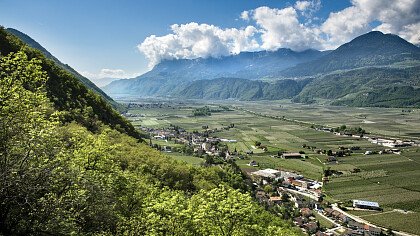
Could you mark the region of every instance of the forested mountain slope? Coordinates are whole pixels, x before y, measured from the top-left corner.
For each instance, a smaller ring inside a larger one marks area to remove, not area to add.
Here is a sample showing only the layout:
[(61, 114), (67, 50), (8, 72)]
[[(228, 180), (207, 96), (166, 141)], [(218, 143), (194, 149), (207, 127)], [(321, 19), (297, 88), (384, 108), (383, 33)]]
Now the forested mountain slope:
[(121, 105), (117, 103), (93, 83), (88, 79), (80, 74), (78, 72), (68, 65), (63, 63), (60, 61), (41, 45), (29, 36), (24, 33), (12, 28), (7, 28), (6, 31), (14, 35), (27, 44), (31, 47), (38, 50), (43, 53), (45, 57), (52, 60), (58, 65), (72, 74), (77, 78), (87, 87), (100, 95), (115, 108), (119, 110), (124, 109)]
[(107, 122), (101, 114), (109, 115), (119, 123), (117, 114), (101, 97), (88, 89), (72, 75), (46, 58), (38, 51), (24, 45), (15, 37), (0, 29), (0, 36), (0, 137), (0, 235), (201, 235), (303, 235), (300, 231), (277, 215), (267, 211), (252, 199), (245, 178), (234, 162), (218, 166), (196, 167), (175, 161), (127, 134), (126, 130)]
[(61, 111), (65, 111), (64, 118), (67, 122), (76, 121), (82, 124), (90, 130), (97, 130), (99, 126), (96, 122), (98, 120), (103, 123), (139, 139), (140, 135), (129, 122), (125, 119), (102, 97), (85, 86), (79, 79), (52, 60), (45, 57), (42, 52), (37, 49), (31, 48), (15, 36), (6, 31), (4, 28), (0, 28), (0, 52), (3, 57), (10, 53), (14, 53), (23, 50), (30, 59), (34, 58), (40, 60), (42, 68), (48, 75), (48, 79), (46, 83), (46, 90), (49, 98), (54, 104), (55, 108)]

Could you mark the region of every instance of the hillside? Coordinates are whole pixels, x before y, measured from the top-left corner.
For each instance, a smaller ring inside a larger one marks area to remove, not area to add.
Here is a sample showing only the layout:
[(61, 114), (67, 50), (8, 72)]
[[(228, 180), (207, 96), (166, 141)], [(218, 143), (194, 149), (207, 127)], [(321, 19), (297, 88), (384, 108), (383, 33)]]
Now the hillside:
[(80, 74), (78, 72), (68, 65), (63, 63), (60, 61), (41, 45), (29, 36), (24, 33), (12, 28), (7, 28), (6, 31), (14, 35), (32, 48), (37, 49), (42, 52), (45, 57), (55, 62), (59, 66), (72, 74), (84, 84), (88, 88), (100, 95), (116, 109), (121, 111), (124, 109), (121, 105), (116, 102), (93, 83), (88, 79)]
[(396, 35), (382, 33), (377, 31), (374, 31), (360, 36), (347, 43), (342, 45), (327, 55), (310, 62), (300, 64), (281, 72), (281, 74), (287, 77), (293, 77), (323, 74), (339, 70), (344, 70), (364, 67), (381, 66), (389, 66), (397, 63), (402, 64), (415, 62), (420, 63), (420, 48), (408, 42)]
[(150, 71), (136, 78), (115, 81), (111, 83), (103, 88), (105, 92), (113, 96), (136, 96), (140, 97), (173, 95), (181, 91), (189, 85), (191, 81), (220, 78), (225, 77), (248, 79), (253, 80), (265, 78), (278, 78), (280, 71), (286, 68), (321, 57), (321, 56), (330, 53), (313, 50), (308, 50), (301, 52), (296, 52), (289, 49), (280, 49), (276, 51), (246, 52), (226, 57), (216, 58), (201, 58), (189, 60), (185, 59), (175, 60), (167, 60), (163, 61), (157, 65)]
[(301, 93), (293, 99), (296, 102), (310, 102), (317, 98), (335, 100), (333, 104), (338, 105), (361, 106), (409, 107), (420, 107), (420, 66), (408, 68), (366, 68), (358, 69), (342, 72), (338, 72), (319, 77), (315, 79), (305, 87)]
[(299, 80), (279, 80), (275, 82), (266, 82), (235, 78), (216, 78), (218, 79), (206, 80), (200, 80), (192, 82), (189, 86), (175, 95), (178, 97), (196, 99), (211, 99), (215, 100), (222, 99), (253, 100), (267, 100), (290, 99), (297, 95), (310, 80), (311, 79)]
[[(206, 236), (219, 235), (303, 235), (299, 229), (293, 228), (291, 223), (268, 211), (252, 199), (249, 186), (235, 162), (217, 166), (197, 167), (182, 163), (162, 154), (136, 139), (125, 134), (123, 130), (102, 121), (101, 114), (112, 115), (112, 109), (101, 97), (85, 87), (79, 80), (46, 58), (37, 50), (27, 47), (15, 37), (0, 29), (0, 127), (0, 235), (170, 235), (185, 236), (202, 235)], [(70, 123), (62, 117), (69, 118), (69, 114), (74, 116), (80, 114), (84, 119), (75, 119)], [(87, 122), (98, 125), (97, 130), (91, 130)], [(64, 93), (58, 93), (55, 89), (62, 89)]]
[[(157, 65), (149, 72), (135, 79), (115, 81), (104, 88), (106, 92), (114, 96), (153, 97), (158, 96), (200, 99), (274, 100), (278, 99), (293, 98), (293, 101), (307, 103), (315, 102), (319, 99), (326, 99), (337, 105), (362, 106), (418, 107), (418, 95), (420, 55), (420, 48), (395, 35), (378, 32), (371, 32), (358, 37), (330, 52), (321, 52), (310, 50), (298, 53), (288, 49), (281, 49), (275, 52), (264, 52), (242, 53), (238, 55), (218, 59), (212, 58), (204, 59), (164, 61)], [(306, 62), (297, 63), (306, 60)]]
[(125, 119), (102, 97), (88, 88), (75, 76), (50, 59), (46, 58), (40, 50), (32, 48), (13, 35), (7, 32), (4, 28), (0, 28), (0, 51), (1, 55), (6, 55), (20, 51), (24, 51), (30, 59), (34, 58), (40, 60), (42, 68), (48, 75), (48, 79), (46, 83), (48, 96), (54, 104), (55, 108), (61, 111), (66, 111), (63, 118), (68, 122), (76, 121), (82, 124), (91, 131), (98, 130), (100, 125), (97, 120), (103, 123), (139, 139), (140, 135), (129, 122)]

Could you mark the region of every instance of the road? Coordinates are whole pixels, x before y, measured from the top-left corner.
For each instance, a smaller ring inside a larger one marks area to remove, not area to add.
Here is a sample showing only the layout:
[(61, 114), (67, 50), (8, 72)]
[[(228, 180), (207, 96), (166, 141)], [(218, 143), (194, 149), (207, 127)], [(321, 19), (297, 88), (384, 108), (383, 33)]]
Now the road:
[(318, 197), (312, 194), (301, 192), (299, 191), (286, 188), (282, 188), (283, 190), (288, 191), (292, 193), (300, 195), (313, 199), (313, 200), (318, 201)]
[[(373, 224), (357, 216), (348, 213), (338, 208), (337, 204), (332, 204), (332, 209), (338, 211), (358, 222), (364, 224), (368, 225), (373, 227), (380, 228), (385, 231), (389, 229), (385, 228)], [(301, 192), (299, 191), (286, 188), (281, 188), (284, 190), (289, 192), (307, 197), (312, 199), (316, 201), (318, 201), (318, 197), (312, 194)], [(392, 232), (396, 235), (405, 236), (416, 236), (416, 235), (400, 231), (393, 230)], [(318, 215), (320, 215), (327, 219), (335, 225), (338, 226), (336, 222), (325, 216), (321, 214)]]
[[(338, 204), (332, 204), (332, 209), (338, 211), (358, 222), (364, 224), (368, 225), (373, 227), (380, 228), (385, 231), (388, 229), (373, 224), (359, 217), (348, 213), (340, 209), (337, 205)], [(392, 232), (397, 235), (404, 236), (416, 236), (416, 235), (400, 231), (397, 231), (393, 230)]]

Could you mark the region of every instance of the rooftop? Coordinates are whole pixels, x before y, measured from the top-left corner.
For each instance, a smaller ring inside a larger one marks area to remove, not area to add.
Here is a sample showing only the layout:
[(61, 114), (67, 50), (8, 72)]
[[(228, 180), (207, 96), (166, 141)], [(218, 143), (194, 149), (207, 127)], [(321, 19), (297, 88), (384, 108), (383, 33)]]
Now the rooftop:
[(356, 205), (360, 205), (364, 206), (375, 207), (379, 208), (379, 204), (376, 202), (367, 201), (361, 200), (353, 200), (353, 204)]

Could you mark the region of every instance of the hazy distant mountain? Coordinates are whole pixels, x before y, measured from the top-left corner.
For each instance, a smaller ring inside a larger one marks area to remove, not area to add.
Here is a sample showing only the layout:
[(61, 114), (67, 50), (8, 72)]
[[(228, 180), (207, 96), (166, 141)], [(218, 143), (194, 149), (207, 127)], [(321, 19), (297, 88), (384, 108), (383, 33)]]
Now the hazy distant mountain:
[(97, 86), (100, 88), (101, 88), (107, 85), (116, 80), (120, 80), (122, 78), (100, 78), (96, 79), (94, 78), (90, 78), (92, 79), (88, 79), (92, 82)]
[(308, 83), (299, 95), (294, 98), (294, 102), (311, 102), (315, 99), (327, 99), (334, 100), (333, 104), (338, 105), (364, 106), (404, 107), (409, 106), (420, 107), (420, 66), (405, 68), (379, 68), (371, 67), (333, 73), (319, 77)]
[(265, 78), (277, 78), (282, 70), (289, 67), (318, 58), (329, 53), (312, 50), (308, 50), (301, 52), (296, 52), (289, 49), (280, 49), (273, 52), (266, 51), (254, 52), (245, 52), (235, 55), (218, 58), (209, 58), (171, 60), (167, 60), (163, 61), (157, 65), (150, 71), (140, 76), (133, 79), (115, 81), (103, 88), (106, 93), (113, 95), (126, 95), (143, 97), (146, 96), (167, 96), (183, 90), (191, 81), (213, 79), (223, 77), (239, 78), (255, 80)]
[(338, 70), (354, 69), (355, 68), (377, 66), (389, 66), (398, 63), (409, 63), (415, 61), (420, 62), (420, 48), (408, 42), (396, 35), (382, 33), (377, 31), (374, 31), (360, 36), (341, 46), (327, 55), (310, 62), (300, 64), (288, 69), (284, 70), (281, 74), (287, 77), (305, 76), (310, 75), (323, 74)]
[(43, 53), (45, 57), (52, 60), (56, 63), (62, 68), (74, 75), (77, 78), (86, 86), (103, 97), (106, 100), (111, 103), (114, 107), (115, 108), (121, 108), (121, 106), (115, 102), (112, 98), (102, 91), (101, 89), (88, 79), (80, 74), (78, 72), (68, 65), (63, 63), (60, 61), (41, 45), (29, 36), (15, 29), (11, 28), (7, 28), (6, 31), (16, 36), (17, 37), (29, 46), (33, 48), (37, 49)]
[(124, 96), (171, 96), (187, 98), (252, 100), (293, 98), (293, 101), (310, 103), (319, 99), (328, 100), (337, 105), (366, 106), (409, 106), (420, 107), (420, 92), (419, 88), (420, 74), (420, 48), (395, 35), (378, 32), (371, 32), (360, 36), (330, 52), (322, 52), (311, 50), (300, 52), (295, 52), (289, 49), (281, 49), (275, 52), (249, 52), (227, 57), (189, 60), (178, 60), (164, 61), (157, 65), (150, 72), (133, 79), (114, 81), (103, 89), (110, 94)]
[(216, 78), (218, 79), (206, 80), (199, 80), (193, 82), (183, 90), (173, 95), (184, 98), (199, 99), (227, 99), (250, 100), (274, 100), (292, 98), (298, 94), (307, 83), (311, 81), (311, 79), (294, 80), (289, 79), (272, 82), (265, 82), (257, 80), (251, 80), (235, 78)]

